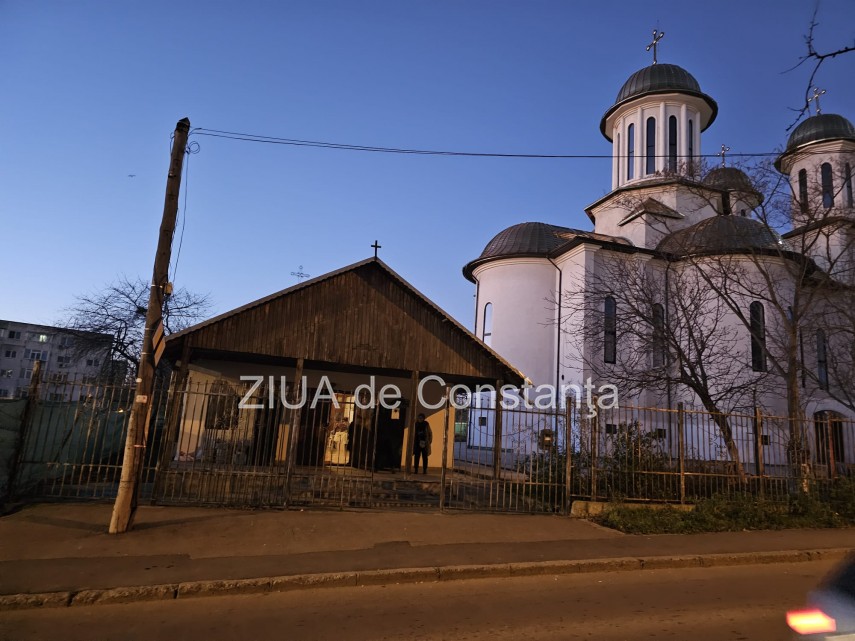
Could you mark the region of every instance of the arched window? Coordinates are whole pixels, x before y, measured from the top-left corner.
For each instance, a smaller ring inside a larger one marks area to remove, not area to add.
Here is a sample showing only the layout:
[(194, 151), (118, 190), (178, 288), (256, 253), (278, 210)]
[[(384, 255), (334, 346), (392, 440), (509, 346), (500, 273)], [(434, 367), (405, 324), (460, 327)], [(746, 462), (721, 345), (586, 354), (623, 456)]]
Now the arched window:
[(801, 169), (798, 173), (798, 196), (800, 205), (803, 213), (808, 212), (808, 190), (807, 173), (806, 169)]
[(846, 182), (846, 197), (847, 207), (851, 207), (855, 206), (855, 202), (853, 202), (853, 194), (852, 175), (850, 163), (845, 163), (845, 174), (844, 178)]
[[(622, 152), (621, 141), (621, 134), (617, 133), (616, 137), (615, 156), (619, 159)], [(618, 161), (618, 174), (620, 173), (619, 160)], [(619, 174), (617, 179), (619, 184), (621, 182)]]
[(652, 306), (652, 328), (653, 332), (652, 339), (652, 363), (653, 367), (660, 367), (664, 365), (666, 345), (665, 338), (665, 315), (663, 306), (657, 303)]
[(492, 329), (492, 303), (488, 302), (484, 307), (482, 323), (482, 339), (487, 346), (491, 345)]
[(750, 319), (751, 347), (752, 367), (753, 371), (762, 372), (766, 372), (765, 335), (765, 314), (763, 304), (757, 301), (753, 301), (750, 305), (749, 311)]
[(629, 180), (634, 178), (634, 167), (635, 145), (634, 124), (629, 124), (627, 131), (627, 179)]
[(694, 138), (693, 123), (692, 119), (688, 119), (688, 132), (687, 136), (689, 162), (693, 162), (694, 158)]
[(609, 295), (604, 302), (604, 320), (603, 324), (604, 334), (604, 363), (616, 363), (617, 318), (616, 300)]
[(817, 374), (818, 382), (820, 389), (824, 390), (828, 390), (828, 372), (827, 349), (827, 340), (824, 330), (820, 329), (816, 331)]
[(646, 124), (646, 168), (645, 173), (648, 175), (655, 173), (656, 169), (656, 122), (654, 117), (648, 117)]
[(823, 207), (830, 208), (834, 206), (834, 191), (833, 182), (832, 167), (830, 163), (823, 163), (821, 166), (821, 177), (822, 195)]
[(669, 161), (668, 168), (670, 172), (677, 172), (678, 147), (677, 120), (676, 116), (669, 116)]

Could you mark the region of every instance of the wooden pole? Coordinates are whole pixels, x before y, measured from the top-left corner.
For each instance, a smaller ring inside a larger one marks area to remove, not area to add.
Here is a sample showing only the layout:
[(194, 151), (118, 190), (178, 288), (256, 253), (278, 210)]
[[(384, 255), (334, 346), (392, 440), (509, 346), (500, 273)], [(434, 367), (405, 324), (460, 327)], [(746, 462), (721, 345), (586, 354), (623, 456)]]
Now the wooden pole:
[(413, 470), (413, 456), (414, 426), (418, 411), (418, 384), (420, 375), (418, 371), (414, 370), (411, 374), (411, 379), (409, 401), (406, 414), (405, 425), (404, 445), (405, 463), (405, 472), (408, 476)]
[(450, 390), (447, 386), (445, 392), (446, 399), (442, 440), (441, 470), (440, 481), (440, 512), (444, 511), (446, 499), (447, 463), (448, 437), (450, 413), (450, 407), (451, 399)]
[(162, 311), (171, 255), (172, 241), (177, 216), (181, 177), (190, 124), (189, 119), (185, 118), (176, 123), (166, 188), (164, 207), (154, 265), (142, 344), (137, 374), (135, 396), (128, 425), (120, 482), (109, 528), (111, 534), (123, 533), (132, 527), (136, 509), (140, 475), (147, 438), (155, 369), (153, 349), (153, 336), (157, 327), (162, 321)]

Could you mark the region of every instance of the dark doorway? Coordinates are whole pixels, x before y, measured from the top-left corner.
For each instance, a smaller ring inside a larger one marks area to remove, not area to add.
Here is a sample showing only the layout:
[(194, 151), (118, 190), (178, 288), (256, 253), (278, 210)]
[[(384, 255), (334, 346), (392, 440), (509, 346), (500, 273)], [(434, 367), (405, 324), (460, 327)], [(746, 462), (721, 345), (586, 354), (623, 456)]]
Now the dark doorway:
[(378, 407), (377, 426), (377, 438), (375, 464), (375, 469), (396, 471), (401, 469), (405, 426), (405, 418), (407, 414), (406, 402), (402, 401), (400, 407), (395, 410), (383, 407)]

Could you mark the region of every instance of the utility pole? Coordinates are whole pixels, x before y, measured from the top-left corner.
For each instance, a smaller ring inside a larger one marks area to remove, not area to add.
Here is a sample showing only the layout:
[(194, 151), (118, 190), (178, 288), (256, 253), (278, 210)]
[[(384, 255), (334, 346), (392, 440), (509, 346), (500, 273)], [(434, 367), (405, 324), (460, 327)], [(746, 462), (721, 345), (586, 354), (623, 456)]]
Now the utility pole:
[(136, 509), (139, 483), (147, 439), (155, 369), (154, 338), (155, 332), (162, 333), (162, 310), (167, 287), (173, 235), (176, 223), (181, 177), (190, 124), (189, 119), (185, 118), (176, 123), (167, 182), (164, 207), (153, 271), (142, 346), (137, 373), (135, 396), (129, 419), (120, 482), (109, 528), (111, 534), (123, 533), (132, 527)]

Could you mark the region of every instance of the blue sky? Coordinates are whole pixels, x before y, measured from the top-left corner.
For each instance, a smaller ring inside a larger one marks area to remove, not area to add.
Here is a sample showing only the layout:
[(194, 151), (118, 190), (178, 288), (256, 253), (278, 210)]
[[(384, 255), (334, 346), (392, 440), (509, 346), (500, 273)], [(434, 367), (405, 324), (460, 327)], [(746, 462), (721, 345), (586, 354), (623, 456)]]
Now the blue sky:
[[(150, 276), (163, 203), (170, 137), (177, 120), (187, 115), (194, 127), (374, 146), (536, 154), (610, 154), (610, 147), (597, 128), (627, 76), (653, 61), (644, 49), (654, 26), (666, 31), (658, 59), (686, 67), (720, 106), (719, 117), (703, 137), (703, 152), (712, 154), (724, 142), (736, 153), (779, 149), (804, 95), (808, 67), (785, 73), (801, 56), (813, 4), (804, 0), (687, 2), (448, 1), (136, 2), (64, 2), (0, 0), (0, 63), (4, 100), (0, 101), (0, 276), (0, 318), (52, 324), (78, 293), (96, 290), (120, 274)], [(373, 255), (370, 245), (378, 238), (381, 259), (468, 327), (473, 325), (474, 288), (460, 272), (498, 231), (517, 222), (538, 221), (588, 229), (584, 208), (610, 189), (609, 159), (494, 159), (391, 155), (268, 145), (195, 137), (200, 152), (190, 157), (183, 241), (174, 283), (212, 296), (216, 311), (225, 311), (293, 284), (298, 266), (313, 277)], [(855, 53), (825, 64), (817, 83), (828, 90), (822, 109), (855, 118)], [(822, 0), (816, 47), (829, 50), (855, 41), (855, 4), (848, 0)]]

